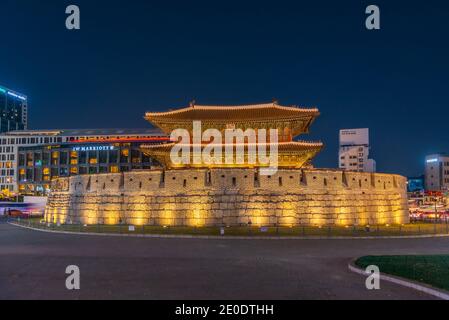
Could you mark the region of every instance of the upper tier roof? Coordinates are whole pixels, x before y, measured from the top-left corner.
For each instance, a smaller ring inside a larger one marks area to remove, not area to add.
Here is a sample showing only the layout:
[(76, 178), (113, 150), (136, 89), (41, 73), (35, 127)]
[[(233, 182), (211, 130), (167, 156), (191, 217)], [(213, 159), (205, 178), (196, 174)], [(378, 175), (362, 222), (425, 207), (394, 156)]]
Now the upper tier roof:
[(152, 113), (147, 113), (145, 118), (149, 121), (159, 120), (172, 121), (190, 121), (194, 120), (203, 121), (211, 120), (216, 121), (252, 121), (263, 120), (286, 119), (292, 119), (305, 117), (309, 117), (313, 118), (319, 116), (319, 110), (316, 108), (307, 109), (296, 107), (288, 107), (280, 106), (276, 103), (269, 103), (267, 104), (246, 105), (238, 106), (215, 106), (193, 105), (189, 107), (168, 112)]

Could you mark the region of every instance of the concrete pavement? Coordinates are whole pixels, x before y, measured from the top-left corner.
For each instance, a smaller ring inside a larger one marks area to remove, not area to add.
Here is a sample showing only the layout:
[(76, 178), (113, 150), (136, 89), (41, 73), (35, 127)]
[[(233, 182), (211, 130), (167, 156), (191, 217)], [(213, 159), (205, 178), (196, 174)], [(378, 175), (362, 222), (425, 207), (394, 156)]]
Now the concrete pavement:
[[(288, 299), (292, 300), (305, 299), (433, 299), (427, 295), (383, 281), (380, 291), (369, 291), (365, 289), (364, 278), (347, 270), (348, 261), (355, 257), (367, 255), (406, 254), (447, 254), (449, 250), (449, 238), (353, 240), (252, 240), (159, 239), (103, 237), (43, 233), (0, 223), (0, 299)], [(81, 290), (73, 292), (65, 289), (65, 270), (68, 265), (78, 265), (81, 270)]]

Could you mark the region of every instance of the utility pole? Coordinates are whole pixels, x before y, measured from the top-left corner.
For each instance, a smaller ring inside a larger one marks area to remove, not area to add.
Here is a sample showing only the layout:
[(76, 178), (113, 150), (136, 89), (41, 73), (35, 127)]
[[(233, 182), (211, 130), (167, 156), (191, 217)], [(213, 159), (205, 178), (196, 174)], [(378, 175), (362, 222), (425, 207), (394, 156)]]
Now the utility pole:
[(435, 203), (435, 209), (434, 224), (434, 232), (436, 235), (437, 231), (436, 225), (437, 223), (437, 212), (438, 214), (437, 206), (438, 199), (437, 196), (436, 192), (434, 197)]

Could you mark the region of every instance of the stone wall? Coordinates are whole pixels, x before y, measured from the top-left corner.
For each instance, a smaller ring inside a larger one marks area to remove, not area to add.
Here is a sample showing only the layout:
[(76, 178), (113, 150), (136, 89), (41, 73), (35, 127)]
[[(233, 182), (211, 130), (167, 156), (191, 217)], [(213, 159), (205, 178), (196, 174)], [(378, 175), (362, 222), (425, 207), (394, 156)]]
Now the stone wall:
[(256, 170), (234, 169), (149, 171), (78, 176), (55, 180), (46, 210), (46, 221), (65, 223), (104, 224), (114, 224), (123, 223), (139, 225), (188, 226), (246, 225), (250, 220), (253, 225), (281, 225), (285, 226), (300, 225), (330, 225), (397, 224), (408, 223), (409, 219), (406, 192), (406, 178), (396, 175), (347, 172), (332, 170), (280, 170), (274, 176), (259, 176)]

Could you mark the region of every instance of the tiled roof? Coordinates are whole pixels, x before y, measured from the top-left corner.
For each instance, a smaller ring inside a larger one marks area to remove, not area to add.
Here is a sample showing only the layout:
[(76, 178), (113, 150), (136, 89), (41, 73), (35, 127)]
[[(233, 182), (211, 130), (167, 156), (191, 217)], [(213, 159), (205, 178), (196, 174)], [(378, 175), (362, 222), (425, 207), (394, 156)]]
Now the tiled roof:
[[(296, 142), (278, 142), (278, 151), (286, 151), (309, 150), (314, 150), (323, 148), (323, 143), (319, 142), (312, 142), (300, 141)], [(154, 150), (169, 151), (177, 144), (173, 143), (165, 143), (163, 144), (155, 144), (147, 145), (145, 144), (141, 146), (141, 149), (148, 150)], [(246, 150), (248, 148), (249, 144), (244, 144)], [(263, 144), (256, 144), (256, 146), (263, 146)], [(265, 145), (268, 147), (271, 145), (269, 143)], [(189, 147), (193, 147), (192, 143)], [(202, 145), (204, 148), (207, 145)], [(222, 147), (226, 146), (224, 143)], [(238, 146), (235, 143), (234, 146)]]
[(237, 106), (216, 106), (192, 105), (189, 107), (173, 111), (157, 113), (146, 113), (146, 119), (150, 121), (155, 120), (217, 120), (215, 121), (224, 120), (266, 120), (284, 118), (296, 118), (304, 116), (309, 117), (315, 117), (319, 115), (319, 110), (315, 108), (308, 109), (296, 107), (287, 107), (281, 106), (276, 103), (270, 103), (266, 104), (262, 104)]

